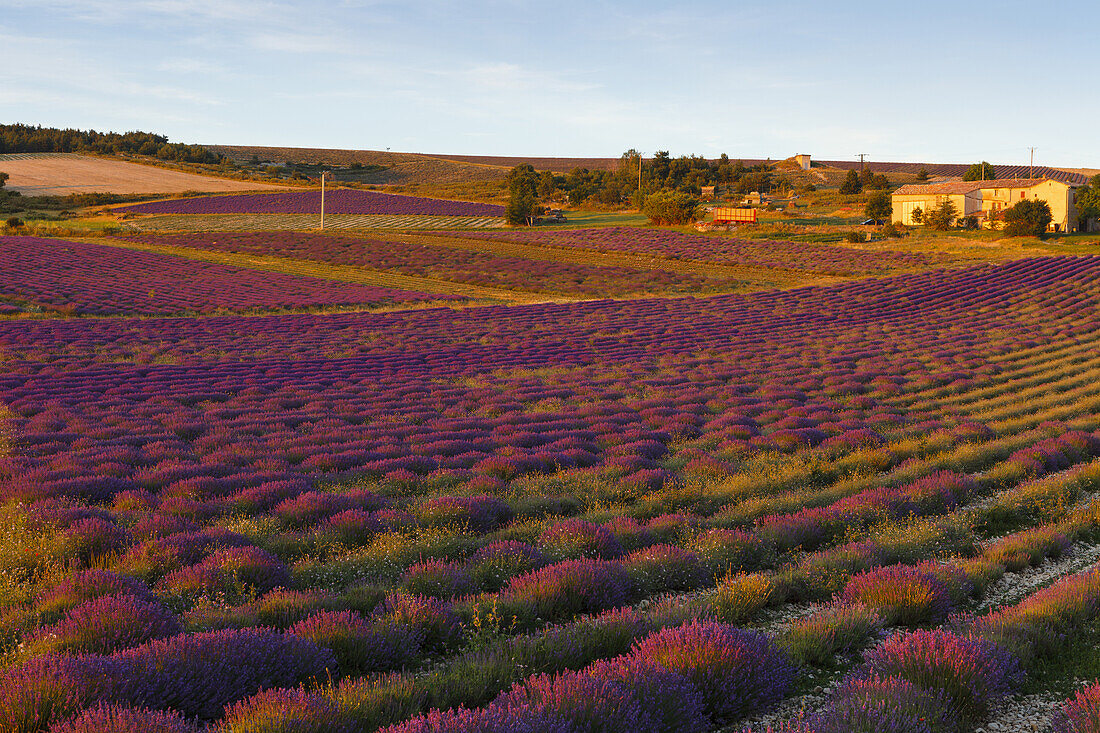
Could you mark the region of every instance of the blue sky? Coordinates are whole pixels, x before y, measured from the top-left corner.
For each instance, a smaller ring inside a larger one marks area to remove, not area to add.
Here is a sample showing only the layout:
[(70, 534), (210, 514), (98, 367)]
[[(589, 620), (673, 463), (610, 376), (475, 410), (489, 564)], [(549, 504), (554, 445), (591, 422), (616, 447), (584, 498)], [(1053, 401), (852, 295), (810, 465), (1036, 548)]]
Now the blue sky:
[(1, 0), (0, 121), (84, 128), (157, 131), (183, 142), (352, 148), (423, 152), (547, 156), (616, 156), (630, 147), (687, 154), (782, 158), (801, 151), (825, 159), (851, 159), (863, 151), (875, 160), (1027, 163), (1027, 146), (1036, 146), (1036, 163), (1100, 168), (1100, 97), (1093, 82), (1100, 6), (1084, 1), (1015, 2), (797, 2), (536, 2), (477, 0), (463, 2), (354, 0), (312, 3), (274, 0)]

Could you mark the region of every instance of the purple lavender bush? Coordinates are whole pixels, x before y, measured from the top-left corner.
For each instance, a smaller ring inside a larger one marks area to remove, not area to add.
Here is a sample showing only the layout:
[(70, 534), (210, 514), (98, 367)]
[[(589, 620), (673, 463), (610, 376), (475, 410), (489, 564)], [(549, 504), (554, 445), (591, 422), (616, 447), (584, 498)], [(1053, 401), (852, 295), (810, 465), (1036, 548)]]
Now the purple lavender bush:
[(409, 593), (434, 597), (448, 600), (471, 593), (474, 589), (474, 582), (469, 572), (463, 564), (441, 560), (428, 560), (409, 567), (401, 577), (401, 585)]
[(626, 604), (635, 594), (634, 586), (627, 572), (619, 564), (584, 558), (560, 562), (512, 579), (498, 597), (506, 615), (515, 615), (522, 624), (534, 624), (537, 620), (546, 621), (567, 620), (578, 614), (594, 613)]
[(787, 657), (764, 635), (725, 624), (694, 622), (682, 626), (663, 629), (637, 644), (632, 654), (635, 658), (653, 663), (683, 675), (695, 685), (703, 699), (705, 712), (716, 722), (732, 721), (755, 711), (770, 709), (786, 696), (796, 677), (796, 670)]
[(211, 733), (356, 733), (357, 729), (341, 710), (323, 695), (300, 688), (292, 689), (268, 689), (226, 707), (224, 717), (213, 726)]
[(311, 642), (321, 647), (331, 650), (340, 666), (340, 676), (356, 676), (399, 668), (407, 665), (419, 656), (423, 640), (423, 630), (385, 620), (372, 622), (351, 611), (323, 611), (314, 614), (290, 627), (288, 633)]
[(63, 723), (53, 724), (49, 729), (49, 733), (200, 733), (198, 728), (171, 711), (160, 711), (106, 704), (102, 703)]
[(468, 565), (470, 573), (476, 585), (481, 589), (487, 591), (497, 591), (515, 576), (530, 572), (544, 565), (545, 559), (542, 553), (535, 547), (526, 543), (513, 540), (497, 540), (481, 548), (469, 558)]
[(1023, 671), (1017, 658), (993, 643), (977, 638), (960, 637), (948, 631), (913, 631), (895, 636), (865, 654), (865, 667), (868, 673), (886, 677), (899, 677), (924, 690), (943, 693), (962, 720), (971, 722), (983, 719), (997, 700), (1010, 693), (1022, 681)]
[(959, 729), (958, 719), (952, 702), (943, 691), (922, 688), (901, 677), (882, 677), (873, 675), (868, 677), (849, 678), (831, 695), (825, 708), (814, 720), (816, 730), (822, 733), (950, 733)]
[(1055, 733), (1100, 733), (1100, 682), (1094, 682), (1083, 689), (1076, 692), (1074, 696), (1065, 702), (1061, 709), (1056, 712), (1053, 719), (1053, 729)]
[(85, 652), (105, 654), (137, 646), (151, 640), (176, 635), (181, 629), (175, 616), (158, 604), (128, 595), (110, 595), (96, 598), (71, 609), (59, 623), (39, 629), (27, 639), (27, 653), (35, 655), (50, 652), (74, 653)]
[(150, 642), (143, 646), (121, 652), (107, 658), (128, 664), (130, 668), (123, 700), (131, 705), (176, 710), (187, 716), (210, 720), (220, 717), (223, 706), (270, 687), (292, 687), (304, 682), (319, 681), (338, 671), (338, 664), (331, 652), (297, 636), (261, 629), (233, 629), (177, 636)]

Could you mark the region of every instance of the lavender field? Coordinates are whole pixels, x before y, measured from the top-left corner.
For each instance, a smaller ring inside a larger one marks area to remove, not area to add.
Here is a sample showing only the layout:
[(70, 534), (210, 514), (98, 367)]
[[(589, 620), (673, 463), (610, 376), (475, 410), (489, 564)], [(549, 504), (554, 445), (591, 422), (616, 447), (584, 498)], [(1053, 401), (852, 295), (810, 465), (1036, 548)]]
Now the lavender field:
[(708, 278), (698, 275), (661, 270), (591, 265), (582, 263), (543, 261), (423, 244), (412, 244), (384, 239), (281, 232), (240, 234), (218, 233), (171, 235), (138, 235), (139, 241), (156, 245), (274, 256), (396, 272), (413, 276), (438, 278), (459, 283), (589, 297), (669, 292), (698, 292), (735, 284), (739, 281), (720, 277)]
[[(316, 213), (320, 211), (321, 195), (319, 190), (296, 192), (207, 196), (161, 201), (117, 207), (116, 211), (146, 214), (278, 214)], [(479, 216), (502, 217), (505, 208), (499, 205), (439, 199), (348, 189), (338, 189), (327, 192), (325, 199), (326, 214), (365, 214), (443, 216)]]
[(930, 266), (943, 266), (952, 263), (952, 258), (944, 254), (861, 250), (832, 245), (749, 239), (721, 236), (707, 236), (660, 229), (645, 229), (618, 227), (555, 231), (524, 230), (493, 233), (469, 233), (471, 237), (565, 248), (638, 254), (752, 267), (800, 270), (825, 275), (862, 275), (883, 274), (891, 271), (924, 269)]
[[(0, 731), (161, 733), (731, 731), (949, 733), (1007, 724), (1018, 692), (1066, 695), (1054, 669), (1095, 638), (1100, 611), (1100, 257), (1049, 257), (939, 271), (936, 256), (826, 248), (737, 252), (738, 261), (864, 274), (914, 269), (885, 278), (751, 294), (364, 313), (244, 315), (211, 312), (302, 304), (326, 282), (250, 270), (221, 273), (209, 263), (101, 245), (15, 237), (5, 239), (0, 296), (51, 310), (109, 318), (0, 318), (0, 506), (4, 535), (0, 547)], [(455, 268), (444, 253), (297, 235), (196, 235), (156, 242), (376, 267)], [(736, 240), (614, 230), (605, 234), (561, 233), (554, 246), (604, 246), (675, 257), (688, 239), (711, 242), (692, 257), (732, 258)], [(1098, 685), (1045, 713), (1042, 723), (1068, 733), (1097, 710)], [(367, 288), (336, 282), (326, 303), (365, 302)], [(537, 276), (575, 276), (546, 264)]]
[(448, 296), (251, 270), (83, 242), (33, 237), (0, 237), (0, 297), (7, 301), (9, 314), (25, 310), (42, 310), (71, 315), (173, 315), (222, 312), (252, 312), (380, 305), (445, 300)]

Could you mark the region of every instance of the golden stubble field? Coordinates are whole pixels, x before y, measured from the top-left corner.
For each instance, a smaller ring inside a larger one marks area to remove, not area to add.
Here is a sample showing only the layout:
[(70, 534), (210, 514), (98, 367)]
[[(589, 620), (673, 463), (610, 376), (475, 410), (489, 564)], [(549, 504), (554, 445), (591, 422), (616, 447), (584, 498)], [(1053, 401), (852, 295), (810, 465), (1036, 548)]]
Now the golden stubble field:
[(181, 193), (186, 191), (225, 192), (260, 190), (285, 190), (280, 186), (199, 175), (163, 168), (122, 161), (72, 154), (15, 154), (0, 156), (0, 171), (10, 174), (6, 187), (27, 196), (62, 195), (85, 193)]

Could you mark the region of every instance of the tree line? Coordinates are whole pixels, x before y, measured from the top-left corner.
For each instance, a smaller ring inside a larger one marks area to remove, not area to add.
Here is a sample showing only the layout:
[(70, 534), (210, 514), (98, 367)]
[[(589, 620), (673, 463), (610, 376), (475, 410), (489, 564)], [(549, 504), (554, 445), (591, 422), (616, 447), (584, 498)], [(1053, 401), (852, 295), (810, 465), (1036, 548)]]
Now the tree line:
[(0, 154), (25, 153), (79, 153), (83, 152), (110, 155), (144, 155), (168, 161), (216, 164), (222, 161), (223, 156), (214, 153), (201, 146), (169, 142), (167, 137), (153, 133), (137, 131), (123, 133), (53, 128), (20, 124), (0, 125)]

